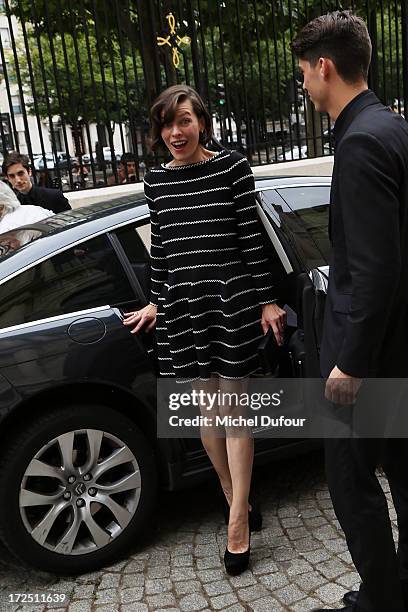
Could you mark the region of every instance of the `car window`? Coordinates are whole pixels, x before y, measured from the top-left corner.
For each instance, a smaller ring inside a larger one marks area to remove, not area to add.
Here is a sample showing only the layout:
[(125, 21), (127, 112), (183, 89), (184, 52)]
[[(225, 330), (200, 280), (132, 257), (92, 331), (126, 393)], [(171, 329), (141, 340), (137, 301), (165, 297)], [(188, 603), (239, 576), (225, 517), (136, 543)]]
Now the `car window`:
[(121, 245), (142, 288), (146, 297), (150, 296), (150, 259), (148, 249), (150, 246), (150, 224), (148, 218), (144, 224), (137, 223), (133, 223), (119, 229), (115, 233)]
[(134, 300), (135, 296), (121, 265), (106, 235), (101, 235), (68, 249), (21, 273), (3, 284), (0, 293), (0, 328), (104, 305), (119, 305)]
[(328, 264), (331, 250), (328, 234), (329, 206), (330, 196), (330, 185), (325, 186), (291, 187), (277, 189), (278, 194), (283, 198), (290, 208), (287, 212), (280, 211), (279, 215), (284, 231), (290, 233), (291, 240), (295, 243), (297, 252), (305, 264), (306, 268), (310, 270), (316, 267)]
[(311, 208), (318, 206), (328, 207), (330, 200), (330, 185), (314, 186), (310, 186), (289, 187), (281, 188), (276, 190), (285, 200), (293, 211), (297, 211), (301, 214)]

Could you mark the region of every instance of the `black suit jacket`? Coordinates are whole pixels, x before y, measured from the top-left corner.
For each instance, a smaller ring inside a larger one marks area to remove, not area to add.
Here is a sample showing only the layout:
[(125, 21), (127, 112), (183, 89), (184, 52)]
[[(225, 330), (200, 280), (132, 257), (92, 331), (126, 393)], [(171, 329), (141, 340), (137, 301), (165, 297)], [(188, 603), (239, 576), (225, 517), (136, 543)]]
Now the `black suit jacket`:
[(335, 155), (330, 210), (330, 236), (332, 244), (332, 256), (321, 352), (321, 368), (323, 376), (327, 376), (335, 365), (348, 374), (358, 377), (395, 377), (408, 375), (408, 124), (404, 119), (381, 104), (373, 92), (369, 90), (358, 95), (341, 113), (335, 124)]
[(57, 213), (67, 210), (71, 210), (71, 208), (68, 201), (60, 190), (56, 189), (46, 188), (33, 185), (33, 186), (29, 193), (27, 194), (18, 193), (17, 196), (22, 205), (27, 204), (40, 206)]

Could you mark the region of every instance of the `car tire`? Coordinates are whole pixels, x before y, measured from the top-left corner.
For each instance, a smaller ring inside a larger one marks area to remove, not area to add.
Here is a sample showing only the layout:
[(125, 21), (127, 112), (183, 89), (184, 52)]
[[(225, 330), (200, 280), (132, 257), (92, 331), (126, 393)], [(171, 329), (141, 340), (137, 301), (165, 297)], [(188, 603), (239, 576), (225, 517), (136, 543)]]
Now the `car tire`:
[(140, 429), (120, 412), (103, 405), (72, 405), (58, 408), (27, 423), (1, 455), (0, 466), (0, 537), (13, 555), (26, 564), (42, 570), (58, 574), (78, 574), (91, 571), (114, 562), (148, 533), (156, 503), (157, 485), (157, 468), (153, 451)]

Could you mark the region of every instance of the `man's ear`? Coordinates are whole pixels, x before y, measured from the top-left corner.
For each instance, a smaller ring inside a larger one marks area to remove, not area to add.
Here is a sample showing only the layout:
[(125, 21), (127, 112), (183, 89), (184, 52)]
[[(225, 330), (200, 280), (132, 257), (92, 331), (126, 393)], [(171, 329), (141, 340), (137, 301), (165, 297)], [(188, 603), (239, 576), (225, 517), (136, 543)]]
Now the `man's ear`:
[(29, 176), (32, 176), (32, 170), (30, 166), (28, 169), (28, 172)]
[(320, 73), (322, 77), (326, 80), (336, 71), (335, 65), (331, 59), (323, 57), (319, 58)]

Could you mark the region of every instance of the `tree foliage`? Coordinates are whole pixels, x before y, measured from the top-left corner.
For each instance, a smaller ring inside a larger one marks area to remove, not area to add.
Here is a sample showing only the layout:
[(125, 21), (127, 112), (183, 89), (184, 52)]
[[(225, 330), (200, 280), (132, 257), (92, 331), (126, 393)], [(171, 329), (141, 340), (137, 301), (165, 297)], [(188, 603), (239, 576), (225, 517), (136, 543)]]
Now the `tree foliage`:
[[(25, 89), (34, 93), (37, 104), (29, 103), (30, 111), (44, 117), (62, 115), (68, 124), (75, 125), (80, 118), (87, 122), (105, 123), (116, 122), (144, 123), (152, 100), (159, 90), (177, 81), (192, 83), (208, 100), (213, 114), (232, 118), (237, 125), (258, 126), (254, 139), (264, 139), (271, 123), (283, 115), (288, 117), (297, 98), (296, 79), (301, 79), (288, 45), (297, 31), (311, 18), (335, 8), (353, 9), (376, 25), (379, 32), (378, 63), (384, 70), (377, 79), (379, 89), (386, 87), (386, 96), (389, 101), (396, 97), (397, 87), (396, 72), (393, 68), (392, 51), (397, 21), (385, 15), (385, 28), (376, 14), (377, 3), (370, 3), (371, 13), (367, 14), (367, 0), (322, 0), (318, 3), (314, 0), (225, 0), (180, 2), (175, 0), (23, 0), (9, 0), (10, 10), (26, 25), (32, 72), (29, 68), (28, 55), (22, 42), (19, 57)], [(171, 10), (176, 17), (177, 34), (191, 36), (193, 45), (184, 49), (180, 68), (177, 72), (171, 64), (171, 52), (168, 46), (157, 48), (156, 36), (169, 34), (165, 16)], [(193, 56), (198, 68), (193, 70)]]

